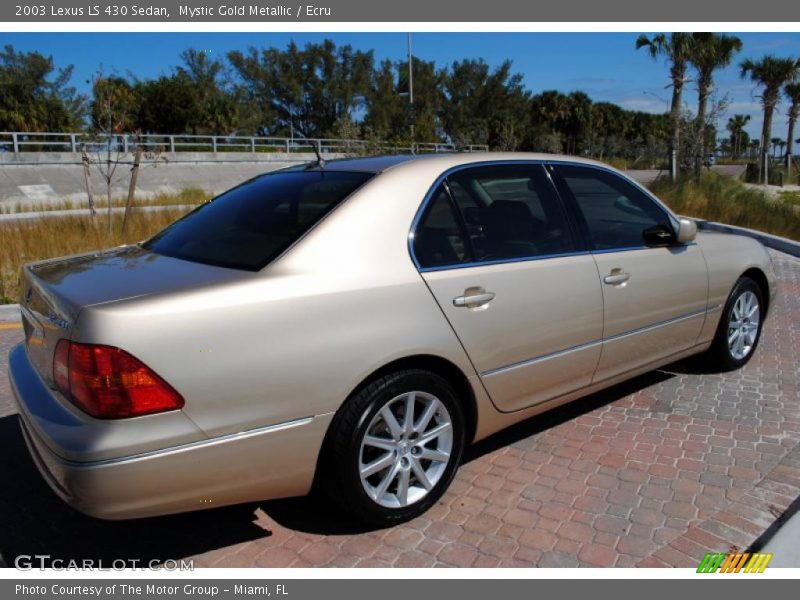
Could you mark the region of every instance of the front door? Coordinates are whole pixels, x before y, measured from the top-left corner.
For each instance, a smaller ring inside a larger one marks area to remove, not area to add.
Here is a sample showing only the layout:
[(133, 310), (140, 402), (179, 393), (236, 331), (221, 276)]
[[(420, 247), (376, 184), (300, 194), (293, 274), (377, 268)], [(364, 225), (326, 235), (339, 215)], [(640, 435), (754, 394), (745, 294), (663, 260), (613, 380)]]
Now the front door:
[(613, 172), (589, 166), (562, 165), (555, 168), (576, 206), (596, 261), (603, 294), (604, 310), (603, 351), (594, 381), (600, 382), (630, 370), (665, 358), (695, 345), (705, 319), (708, 291), (706, 263), (700, 248), (694, 243), (661, 247), (647, 247), (644, 243), (643, 230), (661, 225), (674, 229), (676, 225), (666, 211), (641, 190)]
[(504, 411), (518, 410), (589, 385), (600, 356), (602, 329), (602, 291), (593, 257), (578, 245), (544, 166), (535, 164), (472, 167), (455, 173), (434, 193), (415, 233), (414, 252), (425, 280), (467, 352), (497, 408)]

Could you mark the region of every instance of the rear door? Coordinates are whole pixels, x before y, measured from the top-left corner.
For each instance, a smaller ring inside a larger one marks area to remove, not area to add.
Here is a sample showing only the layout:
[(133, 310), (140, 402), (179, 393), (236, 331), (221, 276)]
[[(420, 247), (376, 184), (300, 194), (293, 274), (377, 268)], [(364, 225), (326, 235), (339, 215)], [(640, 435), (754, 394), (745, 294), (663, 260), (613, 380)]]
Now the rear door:
[(422, 275), (465, 348), (496, 406), (503, 411), (519, 410), (588, 385), (599, 360), (602, 329), (602, 292), (594, 259), (578, 242), (544, 167), (537, 164), (514, 164), (510, 165), (469, 167), (452, 174), (431, 196), (414, 234), (413, 250)]
[(654, 226), (665, 226), (674, 229), (676, 225), (668, 213), (636, 186), (611, 171), (584, 165), (556, 165), (556, 179), (579, 218), (596, 260), (603, 294), (604, 312), (603, 351), (594, 381), (599, 382), (687, 349), (696, 343), (705, 318), (708, 292), (706, 264), (700, 248), (694, 243), (661, 247), (647, 247), (644, 242), (643, 231)]

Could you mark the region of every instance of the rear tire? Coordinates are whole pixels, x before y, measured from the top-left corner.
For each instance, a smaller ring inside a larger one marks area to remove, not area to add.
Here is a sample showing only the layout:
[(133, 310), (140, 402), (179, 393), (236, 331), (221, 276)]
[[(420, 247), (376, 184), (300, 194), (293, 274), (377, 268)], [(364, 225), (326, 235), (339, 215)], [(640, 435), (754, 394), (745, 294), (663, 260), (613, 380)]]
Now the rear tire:
[(727, 301), (713, 342), (708, 352), (708, 356), (715, 366), (724, 372), (743, 367), (752, 357), (760, 339), (765, 313), (764, 297), (761, 289), (755, 281), (746, 276), (740, 278), (736, 283)]
[(449, 486), (461, 461), (465, 440), (464, 414), (452, 385), (435, 373), (415, 369), (395, 372), (376, 379), (363, 387), (347, 400), (333, 420), (327, 445), (325, 489), (332, 500), (357, 519), (374, 526), (388, 526), (411, 519), (422, 514), (440, 498)]

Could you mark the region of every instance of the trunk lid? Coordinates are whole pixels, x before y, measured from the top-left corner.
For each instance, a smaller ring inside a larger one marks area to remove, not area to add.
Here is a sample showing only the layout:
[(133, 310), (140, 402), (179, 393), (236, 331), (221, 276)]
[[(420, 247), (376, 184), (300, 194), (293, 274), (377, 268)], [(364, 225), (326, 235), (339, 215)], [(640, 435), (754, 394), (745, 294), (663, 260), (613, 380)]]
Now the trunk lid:
[(56, 346), (61, 339), (72, 338), (79, 313), (84, 307), (138, 297), (166, 293), (178, 290), (226, 282), (254, 276), (247, 272), (195, 263), (156, 254), (136, 246), (126, 246), (107, 251), (66, 257), (26, 265), (22, 272), (22, 296), (20, 304), (27, 349), (32, 362), (45, 381), (52, 387), (52, 362)]

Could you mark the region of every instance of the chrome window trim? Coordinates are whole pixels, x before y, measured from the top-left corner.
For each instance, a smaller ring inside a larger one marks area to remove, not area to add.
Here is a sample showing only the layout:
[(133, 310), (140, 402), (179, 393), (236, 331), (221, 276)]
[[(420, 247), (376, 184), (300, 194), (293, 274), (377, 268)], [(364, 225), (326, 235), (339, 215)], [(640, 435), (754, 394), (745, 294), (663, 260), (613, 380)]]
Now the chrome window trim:
[[(648, 198), (655, 202), (658, 208), (663, 211), (674, 226), (679, 225), (679, 220), (673, 212), (644, 187), (634, 180), (609, 167), (566, 160), (521, 159), (519, 160), (503, 160), (481, 161), (464, 164), (449, 168), (437, 177), (423, 199), (411, 224), (407, 240), (409, 254), (418, 272), (424, 273), (484, 266), (541, 260), (570, 256), (613, 253), (649, 249), (657, 249), (661, 247), (637, 246), (625, 247), (602, 250), (584, 250), (572, 252), (501, 259), (490, 261), (479, 261), (432, 267), (421, 267), (414, 251), (415, 234), (435, 192), (450, 175), (470, 168), (501, 166), (557, 166), (561, 165), (582, 167), (606, 172), (631, 184)], [(576, 217), (571, 214), (568, 206), (563, 206), (568, 220)], [(683, 246), (696, 245), (695, 241)], [(559, 203), (565, 201), (558, 196)]]
[(594, 252), (586, 250), (571, 252), (538, 255), (503, 259), (498, 259), (487, 261), (478, 261), (441, 266), (429, 267), (418, 267), (419, 273), (425, 273), (488, 266), (494, 266), (500, 264), (510, 264), (522, 262), (531, 262), (541, 260), (546, 260), (556, 258), (583, 256), (609, 252), (624, 252), (645, 249), (650, 249), (646, 247), (635, 247), (605, 251), (600, 251)]
[(602, 171), (610, 174), (623, 181), (631, 184), (635, 188), (656, 204), (657, 208), (661, 210), (668, 218), (677, 234), (678, 228), (680, 224), (680, 219), (659, 199), (654, 195), (645, 187), (637, 181), (614, 169), (600, 165), (590, 164), (566, 160), (554, 160), (547, 163), (556, 166), (560, 165), (578, 167)]
[(677, 317), (616, 334), (607, 338), (597, 339), (550, 353), (527, 359), (485, 371), (480, 373), (481, 377), (489, 377), (555, 358), (610, 342), (655, 330), (705, 315), (719, 307), (708, 308), (693, 311)]

